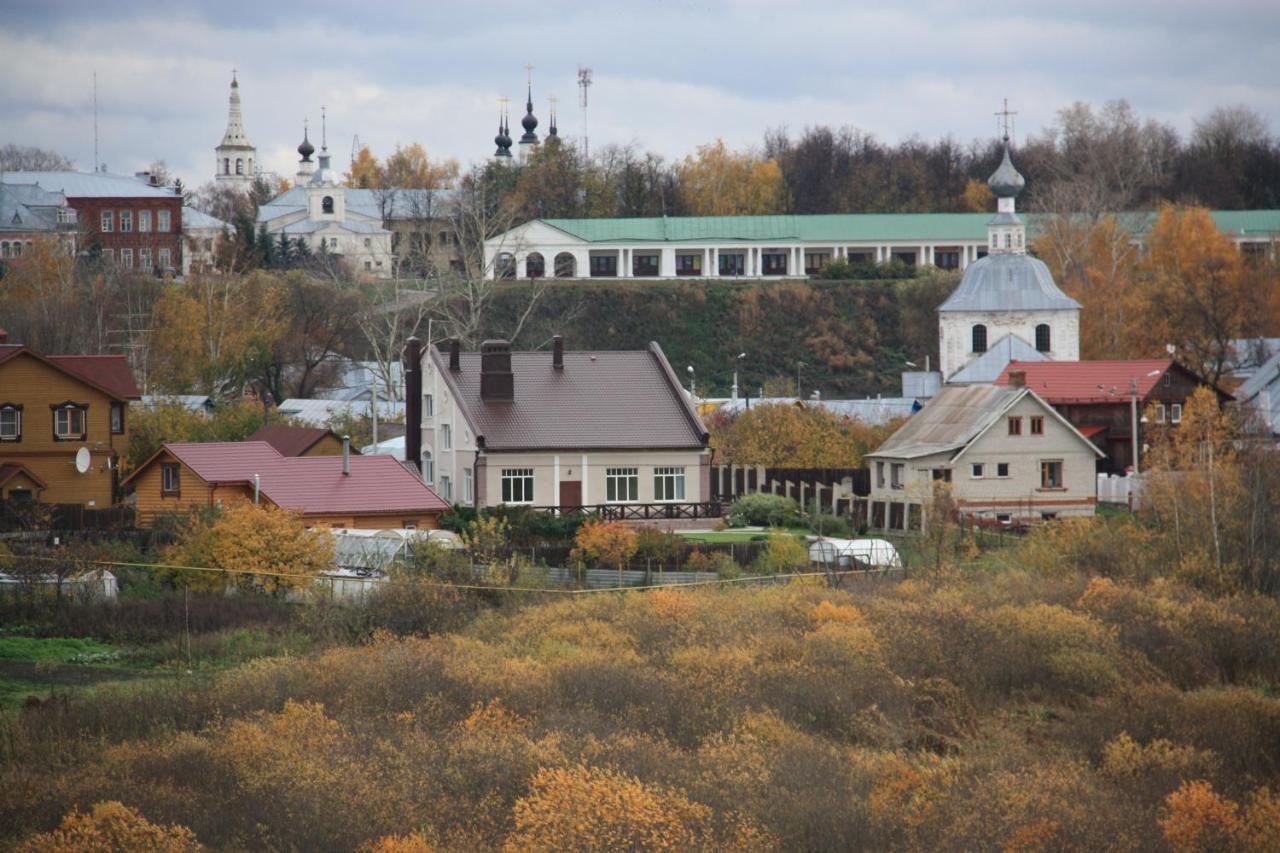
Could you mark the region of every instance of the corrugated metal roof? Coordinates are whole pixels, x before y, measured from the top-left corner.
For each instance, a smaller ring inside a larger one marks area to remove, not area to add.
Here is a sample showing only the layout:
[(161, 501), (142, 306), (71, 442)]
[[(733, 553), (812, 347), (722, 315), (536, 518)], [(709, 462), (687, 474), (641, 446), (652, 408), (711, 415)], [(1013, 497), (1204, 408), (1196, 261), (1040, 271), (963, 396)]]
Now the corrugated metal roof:
[[(639, 242), (644, 243), (710, 241), (826, 241), (980, 241), (986, 239), (990, 213), (863, 213), (859, 214), (839, 214), (583, 219), (545, 219), (541, 221), (586, 242)], [(1221, 231), (1237, 236), (1245, 235), (1266, 236), (1280, 234), (1280, 210), (1250, 210), (1246, 211), (1215, 211), (1211, 214)], [(1029, 233), (1034, 233), (1044, 215), (1031, 214), (1026, 216)], [(1155, 213), (1147, 213), (1146, 219), (1153, 222)]]
[(119, 355), (80, 356), (57, 355), (46, 356), (19, 344), (2, 344), (0, 348), (0, 363), (24, 353), (46, 362), (72, 376), (90, 384), (121, 400), (137, 400), (141, 397), (125, 356)]
[(201, 230), (199, 229), (226, 230), (232, 227), (227, 223), (193, 207), (184, 206), (182, 210), (182, 222), (184, 231)]
[(1132, 384), (1135, 380), (1139, 400), (1145, 400), (1169, 370), (1176, 369), (1174, 360), (1167, 359), (1126, 360), (1010, 362), (995, 381), (998, 386), (1008, 386), (1010, 370), (1022, 370), (1025, 374), (1025, 385), (1051, 404), (1080, 403), (1128, 403)]
[(283, 456), (300, 456), (322, 439), (333, 434), (329, 429), (323, 428), (301, 427), (269, 424), (262, 427), (247, 439), (247, 441), (258, 441), (267, 443)]
[(869, 456), (900, 458), (914, 458), (959, 450), (967, 445), (1023, 396), (1027, 390), (989, 385), (947, 386)]
[(284, 457), (265, 442), (166, 443), (163, 447), (207, 482), (252, 482), (254, 475), (258, 475), (261, 493), (282, 508), (309, 514), (408, 512), (446, 511), (450, 506), (420, 479), (392, 457), (351, 455), (349, 476), (342, 473), (342, 456)]
[(1251, 400), (1259, 394), (1265, 388), (1274, 383), (1280, 381), (1280, 352), (1278, 352), (1258, 368), (1236, 391), (1235, 396), (1237, 400), (1244, 402)]
[(455, 373), (448, 370), (448, 357), (433, 346), (431, 353), (435, 366), (456, 389), (456, 395), (477, 435), (483, 437), (485, 449), (496, 450), (623, 448), (702, 448), (705, 429), (686, 401), (658, 348), (644, 351), (565, 352), (563, 370), (553, 369), (551, 351), (511, 353), (515, 400), (506, 402), (480, 400), (480, 353), (470, 352), (460, 354), (461, 371)]
[(213, 400), (207, 395), (144, 395), (140, 398), (143, 405), (152, 408), (162, 405), (172, 405), (181, 406), (193, 412), (205, 412), (214, 408)]
[(68, 198), (96, 197), (101, 198), (130, 197), (176, 198), (172, 187), (154, 187), (134, 177), (107, 173), (87, 173), (72, 171), (21, 171), (3, 173), (4, 183), (37, 184), (44, 189), (63, 193)]
[(965, 367), (946, 379), (947, 384), (955, 385), (974, 384), (993, 384), (1011, 361), (1041, 361), (1048, 360), (1048, 356), (1036, 350), (1032, 345), (1015, 335), (1009, 334), (997, 341), (988, 351)]
[[(289, 398), (281, 402), (277, 408), (278, 414), (294, 417), (302, 422), (318, 426), (327, 426), (336, 418), (351, 414), (359, 416), (367, 416), (371, 414), (371, 403), (367, 401), (352, 402), (324, 399)], [(401, 416), (404, 412), (404, 403), (400, 401), (392, 401), (380, 400), (377, 409), (380, 418), (391, 416)]]
[(1002, 253), (981, 258), (967, 267), (957, 288), (937, 310), (941, 312), (1064, 310), (1079, 310), (1081, 305), (1058, 288), (1047, 266), (1038, 259), (1026, 254)]

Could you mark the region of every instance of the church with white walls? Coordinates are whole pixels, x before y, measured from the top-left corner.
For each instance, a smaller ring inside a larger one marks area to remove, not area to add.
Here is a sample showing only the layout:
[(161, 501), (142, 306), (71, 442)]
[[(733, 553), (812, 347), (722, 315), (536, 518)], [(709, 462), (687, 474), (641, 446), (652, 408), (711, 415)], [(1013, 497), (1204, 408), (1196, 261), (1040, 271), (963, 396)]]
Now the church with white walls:
[(234, 71), (231, 84), (227, 125), (221, 142), (215, 149), (215, 183), (219, 186), (230, 186), (246, 192), (252, 185), (258, 173), (257, 154), (256, 149), (249, 140), (244, 127), (238, 80)]
[(1010, 359), (1070, 361), (1079, 360), (1080, 304), (1059, 289), (1045, 263), (1027, 253), (1025, 225), (1015, 211), (1015, 199), (1025, 186), (1025, 179), (1012, 164), (1006, 135), (1002, 162), (987, 182), (997, 200), (997, 213), (988, 223), (988, 254), (966, 266), (960, 285), (939, 308), (940, 366), (943, 382), (956, 383), (991, 381)]

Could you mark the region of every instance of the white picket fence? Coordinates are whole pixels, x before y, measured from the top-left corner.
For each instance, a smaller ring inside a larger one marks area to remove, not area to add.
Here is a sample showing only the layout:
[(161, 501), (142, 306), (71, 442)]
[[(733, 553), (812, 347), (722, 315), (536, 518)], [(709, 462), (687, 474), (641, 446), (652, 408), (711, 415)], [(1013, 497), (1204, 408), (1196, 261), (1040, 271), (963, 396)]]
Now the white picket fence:
[(1121, 504), (1132, 510), (1140, 508), (1143, 489), (1143, 481), (1141, 475), (1136, 476), (1128, 474), (1122, 476), (1118, 475), (1099, 474), (1097, 478), (1097, 499), (1099, 504)]

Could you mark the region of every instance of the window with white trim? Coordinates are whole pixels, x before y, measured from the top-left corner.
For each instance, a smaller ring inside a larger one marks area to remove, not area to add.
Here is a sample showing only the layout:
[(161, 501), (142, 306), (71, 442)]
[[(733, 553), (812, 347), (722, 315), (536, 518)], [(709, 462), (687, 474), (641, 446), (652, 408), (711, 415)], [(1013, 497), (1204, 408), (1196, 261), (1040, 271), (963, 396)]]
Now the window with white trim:
[(139, 251), (139, 268), (148, 271), (152, 270), (152, 254), (150, 248), (141, 248)]
[(980, 478), (984, 477), (984, 463), (971, 463), (971, 478)]
[(1164, 403), (1156, 403), (1156, 423), (1164, 423), (1166, 420), (1166, 409)]
[(471, 468), (463, 468), (463, 502), (470, 505), (473, 501), (473, 474)]
[(127, 269), (133, 269), (133, 250), (130, 248), (122, 248), (120, 251), (121, 264)]
[(150, 232), (152, 223), (150, 210), (140, 210), (138, 213), (138, 230), (141, 234)]
[(22, 430), (22, 406), (17, 404), (5, 404), (0, 406), (0, 441), (20, 441)]
[(434, 413), (433, 396), (432, 394), (424, 394), (423, 415), (425, 417), (433, 417)]
[(534, 501), (534, 468), (506, 468), (501, 470), (502, 504), (528, 504)]
[(1170, 407), (1170, 422), (1174, 424), (1180, 424), (1182, 419), (1182, 404), (1178, 403), (1173, 403)]
[(434, 485), (434, 462), (433, 457), (430, 451), (424, 449), (422, 452), (422, 467), (423, 479), (429, 485)]
[(620, 468), (606, 468), (606, 501), (611, 503), (638, 502), (638, 468)]
[(658, 502), (673, 502), (685, 500), (685, 467), (656, 467), (654, 473), (654, 499)]
[(168, 233), (171, 229), (171, 212), (167, 210), (161, 210), (157, 212), (157, 231), (163, 233)]
[(441, 480), (441, 496), (447, 501), (452, 501), (452, 485), (451, 478), (447, 475), (442, 475)]
[(100, 231), (103, 233), (111, 233), (114, 229), (114, 212), (110, 210), (102, 210), (100, 216)]
[(171, 266), (171, 250), (168, 248), (160, 248), (158, 251), (158, 264), (162, 270), (168, 270)]
[(180, 493), (180, 475), (181, 467), (179, 463), (161, 463), (161, 476), (162, 480), (161, 489), (162, 493), (173, 494)]
[(120, 230), (121, 233), (128, 233), (132, 232), (133, 219), (133, 215), (132, 211), (125, 210), (120, 212), (119, 216)]
[(446, 423), (441, 425), (441, 443), (443, 449), (448, 450), (452, 448), (451, 425)]
[(54, 409), (54, 437), (58, 440), (83, 440), (86, 435), (86, 407), (71, 404), (67, 404)]

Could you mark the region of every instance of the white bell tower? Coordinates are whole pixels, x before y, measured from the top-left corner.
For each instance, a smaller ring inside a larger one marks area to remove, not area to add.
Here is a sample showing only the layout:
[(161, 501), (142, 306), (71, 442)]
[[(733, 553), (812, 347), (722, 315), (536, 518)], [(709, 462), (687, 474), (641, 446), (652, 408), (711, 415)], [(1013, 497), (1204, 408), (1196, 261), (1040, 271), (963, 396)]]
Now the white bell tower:
[(238, 81), (234, 69), (230, 90), (228, 120), (222, 141), (216, 148), (215, 181), (218, 186), (230, 186), (245, 191), (251, 187), (256, 177), (258, 168), (256, 150), (249, 141), (244, 129)]

